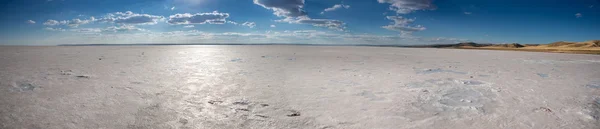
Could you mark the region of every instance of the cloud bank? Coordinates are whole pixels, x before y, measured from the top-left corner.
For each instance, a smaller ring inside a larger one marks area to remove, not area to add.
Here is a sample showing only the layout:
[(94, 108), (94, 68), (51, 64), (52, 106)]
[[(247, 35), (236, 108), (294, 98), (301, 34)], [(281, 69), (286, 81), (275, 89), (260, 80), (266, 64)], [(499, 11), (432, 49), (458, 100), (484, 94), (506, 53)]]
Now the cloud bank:
[(177, 14), (169, 16), (169, 21), (168, 19), (167, 23), (176, 25), (179, 24), (223, 24), (227, 22), (226, 19), (230, 17), (228, 13), (222, 13), (215, 11), (214, 12), (208, 13), (199, 13), (193, 14), (187, 13), (181, 14)]
[(285, 18), (277, 21), (281, 22), (285, 22), (295, 24), (310, 24), (314, 26), (320, 27), (324, 27), (335, 30), (343, 31), (345, 28), (345, 24), (341, 21), (337, 20), (325, 19), (311, 19), (303, 9), (305, 2), (304, 0), (253, 0), (254, 4), (259, 5), (265, 8), (273, 11), (275, 16), (281, 17)]
[(391, 4), (389, 8), (390, 10), (394, 11), (399, 14), (406, 14), (419, 10), (431, 10), (436, 9), (435, 5), (432, 4), (432, 0), (376, 0), (380, 3), (386, 3)]
[(337, 4), (329, 8), (323, 9), (325, 10), (320, 13), (323, 14), (326, 12), (334, 11), (339, 9), (346, 8), (344, 9), (348, 9), (352, 6), (348, 5), (341, 4)]

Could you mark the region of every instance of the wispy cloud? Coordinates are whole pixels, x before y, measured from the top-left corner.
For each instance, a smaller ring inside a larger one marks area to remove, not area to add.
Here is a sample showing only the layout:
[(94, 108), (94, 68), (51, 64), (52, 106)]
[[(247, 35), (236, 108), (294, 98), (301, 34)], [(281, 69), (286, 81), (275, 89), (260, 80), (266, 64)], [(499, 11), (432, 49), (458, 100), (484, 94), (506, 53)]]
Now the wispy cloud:
[(389, 8), (390, 10), (394, 11), (399, 14), (406, 14), (419, 10), (432, 10), (437, 8), (432, 4), (432, 0), (376, 0), (380, 3), (386, 3), (391, 4)]
[(241, 25), (246, 26), (250, 28), (253, 28), (257, 25), (253, 22), (245, 22)]
[(26, 23), (31, 24), (35, 24), (36, 22), (32, 20), (27, 20)]
[(117, 32), (123, 32), (140, 31), (147, 31), (147, 30), (130, 25), (124, 25), (120, 26), (114, 26), (108, 27), (102, 31)]
[(346, 9), (349, 9), (350, 7), (350, 5), (338, 4), (335, 5), (329, 8), (324, 9), (321, 13), (321, 14), (325, 14), (323, 13), (333, 11), (344, 8)]
[(575, 14), (576, 18), (580, 18), (584, 16), (580, 13), (577, 13)]
[(253, 0), (254, 4), (259, 5), (267, 9), (269, 9), (273, 11), (276, 16), (283, 17), (295, 17), (304, 16), (307, 14), (306, 13), (303, 9), (305, 3), (304, 0)]
[(89, 18), (91, 19), (85, 19), (83, 20), (79, 19), (65, 20), (59, 21), (50, 19), (43, 23), (43, 25), (50, 26), (67, 25), (67, 26), (75, 28), (80, 26), (81, 25), (88, 24), (94, 22), (96, 19), (93, 17)]
[(166, 42), (179, 43), (271, 43), (275, 42), (280, 43), (296, 43), (301, 42), (315, 44), (361, 44), (365, 43), (372, 44), (415, 44), (448, 43), (464, 42), (470, 40), (464, 39), (440, 37), (434, 38), (421, 38), (417, 37), (408, 39), (399, 35), (392, 35), (388, 36), (384, 35), (357, 34), (337, 33), (332, 33), (315, 30), (278, 31), (256, 32), (249, 33), (231, 32), (224, 32), (220, 33), (210, 32), (204, 32), (196, 30), (184, 31), (157, 32), (145, 31), (140, 31), (137, 33), (115, 33), (111, 32), (106, 29), (91, 29), (87, 30), (69, 30), (74, 32), (76, 31), (80, 32), (68, 37), (50, 37), (49, 41), (59, 44), (68, 42), (85, 41), (88, 43), (136, 43), (140, 42), (149, 43), (162, 43)]
[(43, 25), (52, 26), (60, 25), (61, 23), (60, 22), (56, 20), (50, 20), (52, 19), (48, 20), (47, 21), (43, 23)]
[(345, 27), (345, 23), (341, 21), (337, 20), (325, 19), (312, 19), (306, 16), (302, 16), (304, 17), (291, 18), (287, 18), (282, 20), (277, 20), (280, 22), (285, 22), (295, 24), (310, 24), (314, 26), (321, 27), (325, 27), (331, 29), (340, 31), (344, 31)]
[(45, 30), (52, 31), (64, 31), (66, 30), (62, 28), (58, 28), (46, 27)]
[[(436, 9), (436, 6), (432, 4), (432, 0), (376, 0), (380, 3), (386, 3), (390, 4), (389, 10), (395, 11), (398, 14), (408, 14), (420, 10), (432, 10)], [(411, 26), (410, 24), (414, 22), (416, 18), (409, 19), (401, 16), (387, 16), (386, 19), (394, 21), (391, 25), (383, 26), (381, 27), (388, 30), (396, 31), (400, 32), (399, 37), (405, 39), (421, 39), (420, 37), (412, 36), (413, 32), (422, 31), (427, 29), (423, 26), (419, 25)], [(462, 12), (467, 15), (471, 14), (471, 12)]]
[(395, 22), (391, 25), (384, 26), (381, 28), (384, 28), (390, 30), (402, 32), (409, 32), (422, 31), (426, 29), (426, 28), (420, 25), (412, 26), (408, 25), (410, 24), (416, 20), (416, 19), (413, 18), (413, 19), (404, 18), (400, 16), (387, 16), (387, 19), (392, 20)]
[(148, 31), (148, 30), (136, 27), (132, 25), (123, 25), (119, 26), (111, 26), (104, 28), (87, 28), (71, 29), (67, 30), (71, 32), (84, 33), (88, 34), (91, 33), (98, 33), (98, 34), (102, 33), (106, 34), (107, 33), (112, 33), (131, 32), (143, 32)]
[(310, 24), (314, 26), (321, 27), (325, 27), (331, 29), (343, 31), (345, 28), (345, 23), (341, 21), (337, 20), (325, 19), (311, 19), (303, 9), (304, 5), (304, 0), (254, 0), (254, 4), (259, 5), (267, 9), (274, 11), (274, 15), (280, 17), (284, 17), (284, 19), (276, 21), (285, 22), (295, 24)]
[(222, 13), (215, 11), (214, 12), (208, 13), (200, 13), (192, 14), (188, 13), (171, 15), (168, 20), (167, 23), (172, 24), (222, 24), (226, 23), (226, 19), (230, 17), (228, 13)]
[(473, 12), (464, 12), (464, 14), (469, 15), (473, 14), (471, 13)]
[(120, 24), (140, 25), (150, 25), (157, 24), (159, 20), (160, 21), (163, 21), (165, 17), (161, 16), (146, 14), (140, 14), (134, 13), (130, 11), (125, 11), (127, 12), (121, 12), (111, 13), (104, 17), (100, 19), (97, 20), (103, 22), (108, 22)]

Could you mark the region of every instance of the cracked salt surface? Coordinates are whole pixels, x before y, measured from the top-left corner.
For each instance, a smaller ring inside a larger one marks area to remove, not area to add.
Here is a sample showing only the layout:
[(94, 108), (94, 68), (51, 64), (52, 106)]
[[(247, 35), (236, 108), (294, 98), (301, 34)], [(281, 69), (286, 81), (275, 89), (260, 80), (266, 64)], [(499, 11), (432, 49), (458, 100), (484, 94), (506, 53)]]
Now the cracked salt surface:
[(333, 129), (361, 129), (365, 128), (402, 129), (448, 128), (453, 129), (512, 129), (529, 128), (560, 129), (565, 128), (600, 129), (600, 102), (598, 77), (600, 70), (597, 66), (600, 56), (591, 55), (520, 52), (504, 52), (500, 51), (371, 47), (319, 46), (223, 46), (107, 46), (99, 47), (85, 46), (63, 47), (0, 47), (0, 128), (46, 128), (51, 129), (74, 128), (96, 128), (227, 129), (231, 128), (302, 129), (324, 128)]
[(420, 115), (416, 116), (409, 115), (420, 111), (407, 111), (408, 118), (415, 119), (427, 119), (423, 117), (456, 117), (460, 118), (469, 116), (469, 114), (487, 114), (494, 111), (497, 106), (495, 98), (496, 94), (490, 91), (490, 84), (475, 80), (462, 80), (450, 78), (444, 79), (433, 79), (420, 82), (415, 82), (405, 85), (411, 89), (432, 91), (425, 94), (420, 94), (417, 100), (411, 104), (427, 114), (432, 114), (429, 116)]

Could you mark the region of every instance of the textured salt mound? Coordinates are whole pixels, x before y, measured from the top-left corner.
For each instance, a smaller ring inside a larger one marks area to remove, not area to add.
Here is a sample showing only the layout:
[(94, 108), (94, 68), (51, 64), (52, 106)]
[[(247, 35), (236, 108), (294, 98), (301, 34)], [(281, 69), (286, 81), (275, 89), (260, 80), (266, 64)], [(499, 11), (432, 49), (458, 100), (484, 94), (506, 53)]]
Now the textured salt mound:
[(584, 107), (583, 111), (582, 111), (585, 116), (586, 119), (593, 120), (600, 122), (600, 98), (596, 98), (594, 102), (590, 103), (588, 106)]
[(417, 91), (423, 91), (412, 104), (415, 110), (405, 112), (407, 117), (413, 120), (417, 120), (426, 119), (434, 117), (443, 117), (464, 118), (475, 115), (485, 115), (493, 112), (497, 105), (496, 98), (496, 93), (493, 93), (489, 83), (475, 80), (461, 80), (450, 78), (445, 79), (434, 79), (418, 82), (410, 83), (406, 85), (409, 89), (413, 89)]
[(16, 82), (14, 85), (14, 89), (13, 91), (25, 92), (28, 91), (32, 91), (38, 86), (36, 86), (33, 84), (29, 82), (21, 81), (20, 82)]

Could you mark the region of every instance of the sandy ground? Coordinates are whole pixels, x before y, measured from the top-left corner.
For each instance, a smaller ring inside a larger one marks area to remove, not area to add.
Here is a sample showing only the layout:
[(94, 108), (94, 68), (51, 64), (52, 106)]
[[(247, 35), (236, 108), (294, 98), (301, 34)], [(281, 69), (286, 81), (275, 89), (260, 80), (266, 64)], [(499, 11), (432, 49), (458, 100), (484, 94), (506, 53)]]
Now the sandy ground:
[(0, 47), (0, 129), (27, 128), (62, 129), (103, 128), (110, 129), (133, 128), (148, 128), (165, 129), (170, 128), (193, 129), (265, 128), (280, 129), (287, 128), (310, 129), (394, 129), (398, 128), (515, 129), (523, 128), (552, 129), (600, 129), (600, 55), (590, 55), (501, 51), (445, 49), (361, 47), (289, 46), (114, 46), (105, 47), (82, 46), (78, 47)]
[(516, 48), (496, 47), (480, 47), (462, 48), (465, 49), (474, 49), (493, 50), (501, 50), (516, 51), (520, 51), (539, 52), (544, 52), (561, 53), (580, 54), (593, 54), (600, 55), (600, 48), (569, 48), (549, 47), (541, 47), (533, 46), (531, 47)]

